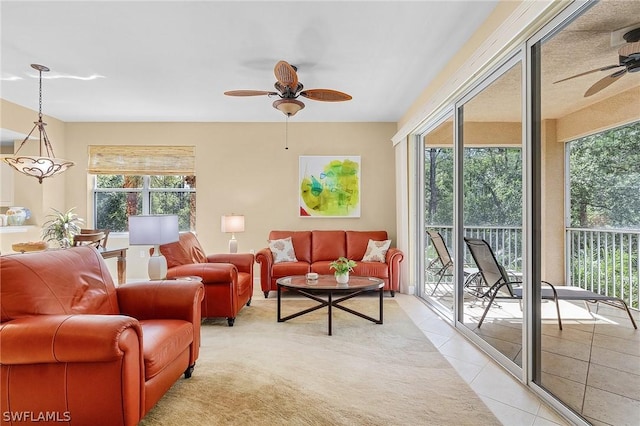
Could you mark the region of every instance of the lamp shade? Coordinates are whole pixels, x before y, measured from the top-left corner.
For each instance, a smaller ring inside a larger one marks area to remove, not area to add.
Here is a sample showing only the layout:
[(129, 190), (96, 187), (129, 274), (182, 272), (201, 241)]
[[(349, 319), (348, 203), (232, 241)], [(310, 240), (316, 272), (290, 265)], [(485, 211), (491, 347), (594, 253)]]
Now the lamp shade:
[(129, 243), (132, 245), (159, 245), (174, 242), (179, 240), (178, 215), (139, 215), (139, 216), (129, 216)]
[(244, 232), (245, 226), (244, 215), (235, 215), (223, 215), (221, 218), (221, 232), (227, 233)]

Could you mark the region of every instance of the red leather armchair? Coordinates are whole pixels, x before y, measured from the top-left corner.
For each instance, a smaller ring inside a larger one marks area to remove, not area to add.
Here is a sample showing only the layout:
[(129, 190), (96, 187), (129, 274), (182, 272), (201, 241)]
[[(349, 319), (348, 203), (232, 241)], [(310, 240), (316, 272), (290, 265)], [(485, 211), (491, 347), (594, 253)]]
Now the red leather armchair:
[(202, 317), (226, 317), (228, 325), (232, 327), (239, 311), (245, 306), (250, 306), (253, 290), (253, 276), (254, 254), (219, 254), (205, 255), (203, 250), (195, 235), (189, 231), (180, 234), (179, 241), (159, 246), (160, 250), (167, 260), (167, 277), (172, 278), (190, 276), (197, 276), (201, 278), (205, 288), (205, 294), (202, 304)]
[(3, 422), (20, 423), (17, 419), (44, 415), (73, 424), (136, 425), (182, 374), (190, 378), (199, 353), (200, 337), (200, 309), (204, 286), (197, 282), (160, 281), (133, 283), (116, 288), (102, 257), (94, 247), (84, 246), (66, 249), (4, 256), (0, 257), (1, 292), (0, 345), (0, 373), (2, 384), (0, 392), (0, 410), (3, 414)]

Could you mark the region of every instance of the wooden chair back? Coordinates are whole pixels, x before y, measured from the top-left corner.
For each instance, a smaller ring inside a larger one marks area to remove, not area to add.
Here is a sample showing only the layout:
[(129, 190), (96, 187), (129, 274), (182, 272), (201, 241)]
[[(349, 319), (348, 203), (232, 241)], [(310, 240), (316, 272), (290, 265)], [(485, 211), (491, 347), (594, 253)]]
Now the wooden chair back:
[(85, 229), (81, 229), (81, 233), (74, 236), (73, 246), (86, 245), (90, 245), (99, 248), (106, 249), (107, 240), (110, 230)]

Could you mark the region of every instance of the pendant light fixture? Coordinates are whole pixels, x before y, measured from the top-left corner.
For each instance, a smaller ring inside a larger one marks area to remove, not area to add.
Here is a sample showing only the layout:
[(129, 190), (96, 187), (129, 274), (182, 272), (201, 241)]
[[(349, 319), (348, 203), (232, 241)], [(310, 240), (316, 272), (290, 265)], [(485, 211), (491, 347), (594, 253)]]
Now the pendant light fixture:
[[(34, 122), (34, 126), (19, 146), (14, 155), (3, 157), (3, 160), (18, 171), (28, 176), (32, 176), (38, 179), (39, 183), (42, 183), (43, 179), (63, 172), (69, 167), (74, 166), (73, 162), (55, 157), (53, 149), (45, 130), (46, 123), (42, 121), (42, 72), (46, 72), (50, 71), (48, 67), (36, 64), (30, 66), (39, 72), (39, 108), (38, 121)], [(40, 149), (38, 156), (32, 155), (20, 155), (19, 151), (28, 140), (36, 129), (38, 129)], [(46, 157), (43, 153), (43, 145), (46, 152)]]

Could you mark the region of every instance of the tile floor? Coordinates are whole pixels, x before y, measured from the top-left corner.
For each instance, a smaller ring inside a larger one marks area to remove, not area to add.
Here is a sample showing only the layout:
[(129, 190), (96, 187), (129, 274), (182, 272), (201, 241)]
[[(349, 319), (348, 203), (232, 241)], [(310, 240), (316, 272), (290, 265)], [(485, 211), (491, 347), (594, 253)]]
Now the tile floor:
[[(604, 304), (586, 306), (581, 302), (560, 301), (560, 309), (563, 320), (563, 330), (559, 331), (554, 303), (545, 302), (542, 307), (543, 322), (542, 335), (542, 385), (554, 394), (562, 396), (564, 402), (594, 425), (640, 425), (640, 330), (634, 329), (624, 310)], [(477, 334), (517, 364), (521, 365), (522, 312), (518, 302), (502, 300), (490, 309), (482, 328), (475, 327), (486, 306), (472, 300), (465, 304), (465, 323)], [(452, 306), (451, 292), (445, 290), (436, 294), (443, 306)], [(636, 321), (640, 325), (640, 312), (632, 311)]]
[(476, 347), (439, 316), (421, 300), (413, 296), (396, 293), (395, 299), (402, 308), (479, 396), (503, 424), (513, 426), (571, 425), (550, 408), (525, 386), (519, 382), (483, 352)]

